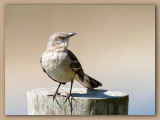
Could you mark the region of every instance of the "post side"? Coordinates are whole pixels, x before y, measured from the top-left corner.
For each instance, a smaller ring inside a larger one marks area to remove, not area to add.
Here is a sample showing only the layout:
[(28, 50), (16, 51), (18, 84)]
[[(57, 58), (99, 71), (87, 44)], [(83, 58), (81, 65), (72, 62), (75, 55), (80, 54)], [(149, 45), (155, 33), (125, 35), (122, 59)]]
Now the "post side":
[[(46, 95), (50, 94), (54, 94), (54, 93), (56, 89), (54, 88), (44, 88), (40, 89), (37, 89), (30, 91), (27, 92), (28, 112), (28, 115), (128, 115), (128, 104), (129, 98), (128, 94), (122, 92), (110, 90), (105, 90), (95, 89), (91, 90), (83, 88), (73, 88), (72, 93), (73, 97), (69, 99), (65, 104), (64, 102), (66, 98), (67, 97), (58, 96), (57, 95), (53, 102), (52, 96), (50, 97)], [(59, 89), (60, 94), (65, 94), (69, 93), (69, 89), (65, 88), (61, 89)]]

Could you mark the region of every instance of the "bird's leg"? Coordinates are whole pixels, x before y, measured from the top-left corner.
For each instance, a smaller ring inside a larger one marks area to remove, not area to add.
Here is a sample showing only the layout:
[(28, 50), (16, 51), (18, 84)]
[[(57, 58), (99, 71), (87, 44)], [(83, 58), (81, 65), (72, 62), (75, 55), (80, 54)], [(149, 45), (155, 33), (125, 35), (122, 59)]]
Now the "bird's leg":
[(53, 96), (53, 102), (54, 100), (56, 96), (56, 95), (60, 95), (58, 92), (59, 89), (62, 83), (60, 83), (54, 95), (46, 95), (50, 97), (51, 96)]
[(71, 95), (72, 89), (73, 81), (71, 81), (70, 93), (66, 96), (66, 100), (65, 100), (64, 104), (67, 100), (68, 99), (70, 98), (68, 97), (72, 97), (72, 93)]

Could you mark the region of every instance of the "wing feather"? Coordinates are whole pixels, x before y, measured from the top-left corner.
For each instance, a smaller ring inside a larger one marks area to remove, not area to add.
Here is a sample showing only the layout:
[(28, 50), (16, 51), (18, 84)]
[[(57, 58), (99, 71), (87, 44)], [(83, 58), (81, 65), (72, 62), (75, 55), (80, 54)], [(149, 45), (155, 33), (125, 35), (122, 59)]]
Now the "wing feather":
[(80, 63), (75, 55), (69, 50), (68, 51), (68, 55), (71, 61), (71, 66), (73, 70), (78, 76), (83, 83), (84, 77), (84, 72)]

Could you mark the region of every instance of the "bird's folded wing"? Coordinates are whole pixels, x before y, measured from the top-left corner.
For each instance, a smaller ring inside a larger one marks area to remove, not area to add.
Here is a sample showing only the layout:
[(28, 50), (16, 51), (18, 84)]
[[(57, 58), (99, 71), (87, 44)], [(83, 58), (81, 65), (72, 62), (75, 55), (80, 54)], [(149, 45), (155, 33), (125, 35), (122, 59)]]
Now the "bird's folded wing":
[(68, 55), (71, 61), (71, 66), (73, 70), (77, 75), (78, 73), (78, 76), (82, 82), (84, 79), (84, 72), (80, 63), (74, 54), (69, 50), (68, 51)]

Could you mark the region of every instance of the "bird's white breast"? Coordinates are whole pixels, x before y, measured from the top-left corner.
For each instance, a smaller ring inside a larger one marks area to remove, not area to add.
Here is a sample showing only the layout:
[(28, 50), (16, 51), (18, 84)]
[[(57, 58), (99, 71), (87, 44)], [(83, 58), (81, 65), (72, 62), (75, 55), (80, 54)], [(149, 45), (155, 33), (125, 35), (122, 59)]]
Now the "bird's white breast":
[(67, 51), (56, 52), (50, 51), (48, 51), (43, 53), (41, 61), (41, 66), (42, 64), (43, 69), (45, 69), (46, 73), (55, 80), (61, 82), (68, 82), (74, 79), (75, 74), (71, 68), (70, 63), (70, 59), (67, 54)]

